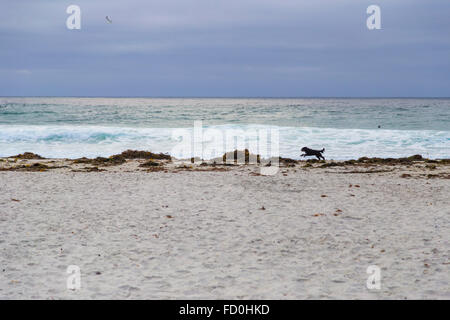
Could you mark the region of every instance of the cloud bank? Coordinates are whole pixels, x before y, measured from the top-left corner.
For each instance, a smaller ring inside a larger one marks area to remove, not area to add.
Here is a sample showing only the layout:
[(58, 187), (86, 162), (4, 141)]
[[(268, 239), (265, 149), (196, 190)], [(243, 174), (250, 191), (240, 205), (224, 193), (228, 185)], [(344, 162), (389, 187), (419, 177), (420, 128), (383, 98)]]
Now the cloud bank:
[[(321, 1), (285, 0), (185, 0), (129, 1), (85, 0), (60, 1), (42, 0), (8, 1), (0, 10), (0, 95), (102, 96), (289, 96), (450, 96), (450, 22), (448, 18), (450, 4), (449, 0), (416, 0), (376, 1), (381, 8), (382, 29), (370, 31), (366, 26), (366, 8), (374, 2), (362, 0), (325, 0)], [(66, 25), (66, 9), (71, 3), (81, 7), (81, 30), (67, 30)], [(107, 23), (105, 16), (111, 17), (113, 23)]]

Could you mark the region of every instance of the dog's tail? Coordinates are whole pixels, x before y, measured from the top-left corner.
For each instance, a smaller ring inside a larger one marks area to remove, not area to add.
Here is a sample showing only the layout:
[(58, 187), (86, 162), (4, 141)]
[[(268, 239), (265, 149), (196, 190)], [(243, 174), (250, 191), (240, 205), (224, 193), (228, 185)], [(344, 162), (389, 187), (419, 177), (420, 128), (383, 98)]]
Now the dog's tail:
[(325, 148), (324, 148), (319, 152), (323, 153), (325, 150)]

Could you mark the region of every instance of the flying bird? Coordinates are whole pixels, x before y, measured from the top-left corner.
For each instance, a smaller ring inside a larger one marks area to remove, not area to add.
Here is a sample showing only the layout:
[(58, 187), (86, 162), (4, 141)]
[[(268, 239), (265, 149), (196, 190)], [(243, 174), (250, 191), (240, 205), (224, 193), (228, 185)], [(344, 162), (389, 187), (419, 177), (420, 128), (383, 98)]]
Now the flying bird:
[(107, 16), (105, 17), (108, 23), (112, 23), (112, 21), (109, 16)]

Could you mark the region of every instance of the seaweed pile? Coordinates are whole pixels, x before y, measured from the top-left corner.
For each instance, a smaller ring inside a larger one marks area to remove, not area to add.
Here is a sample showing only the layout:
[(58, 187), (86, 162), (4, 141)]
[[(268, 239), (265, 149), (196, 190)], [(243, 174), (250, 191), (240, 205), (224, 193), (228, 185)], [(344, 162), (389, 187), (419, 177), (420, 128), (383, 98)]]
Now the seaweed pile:
[[(163, 160), (171, 160), (171, 156), (166, 154), (160, 153), (158, 154), (147, 151), (130, 150), (126, 150), (120, 154), (113, 155), (107, 158), (103, 157), (98, 157), (93, 159), (85, 158), (85, 157), (73, 160), (73, 163), (78, 164), (89, 164), (97, 166), (113, 166), (120, 165), (126, 162), (126, 160), (135, 159)], [(144, 166), (151, 166), (147, 162)]]
[(12, 158), (21, 159), (32, 160), (36, 160), (47, 159), (45, 158), (40, 156), (40, 155), (29, 152), (24, 152), (26, 153), (16, 155), (14, 156), (9, 157)]
[(119, 154), (126, 159), (143, 159), (164, 160), (171, 160), (171, 156), (170, 155), (161, 153), (157, 154), (147, 151), (127, 150)]
[(148, 160), (148, 161), (139, 165), (139, 167), (156, 167), (161, 165), (161, 164), (152, 160)]
[[(336, 167), (340, 167), (350, 165), (360, 165), (364, 166), (383, 165), (393, 165), (391, 166), (400, 165), (411, 165), (418, 162), (423, 163), (442, 164), (446, 165), (450, 164), (450, 159), (432, 160), (424, 158), (420, 155), (414, 155), (409, 157), (395, 158), (380, 158), (376, 157), (370, 158), (366, 157), (362, 157), (357, 160), (350, 160), (339, 162), (333, 162), (323, 163), (319, 168)], [(431, 166), (426, 168), (434, 168)]]
[(35, 164), (22, 165), (9, 168), (0, 168), (0, 171), (16, 171), (35, 172), (42, 172), (46, 171), (50, 169), (61, 168), (59, 167), (51, 167), (41, 163), (33, 163)]
[(85, 157), (73, 160), (74, 165), (75, 164), (90, 164), (96, 166), (111, 166), (120, 165), (126, 162), (126, 158), (120, 155), (114, 155), (108, 158), (102, 157), (98, 157), (93, 159), (85, 158)]
[(248, 149), (246, 149), (243, 151), (236, 150), (226, 153), (222, 156), (222, 159), (223, 163), (230, 163), (230, 161), (234, 161), (235, 164), (243, 164), (243, 163), (247, 164), (252, 163), (252, 164), (257, 163), (261, 163), (260, 155), (255, 155), (250, 153)]

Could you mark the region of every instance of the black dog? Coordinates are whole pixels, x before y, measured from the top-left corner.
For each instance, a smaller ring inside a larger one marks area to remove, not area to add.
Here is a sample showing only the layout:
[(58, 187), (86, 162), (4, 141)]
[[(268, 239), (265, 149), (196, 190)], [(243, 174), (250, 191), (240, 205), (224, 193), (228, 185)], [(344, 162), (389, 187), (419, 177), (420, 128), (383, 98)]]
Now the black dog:
[(304, 147), (300, 150), (305, 153), (301, 155), (302, 157), (309, 156), (316, 156), (320, 161), (321, 159), (325, 160), (325, 159), (322, 154), (325, 150), (325, 148), (324, 148), (321, 150), (314, 150), (307, 147)]

